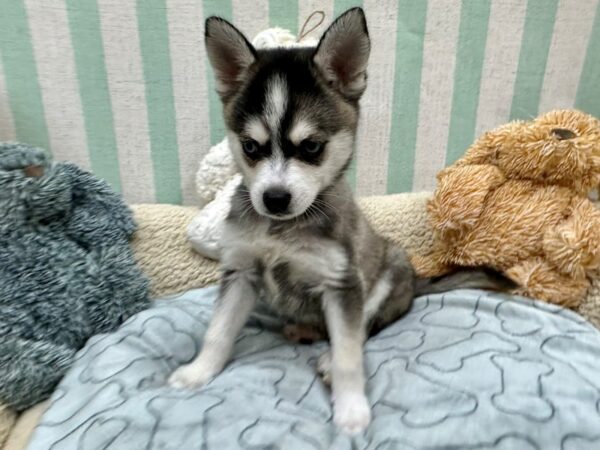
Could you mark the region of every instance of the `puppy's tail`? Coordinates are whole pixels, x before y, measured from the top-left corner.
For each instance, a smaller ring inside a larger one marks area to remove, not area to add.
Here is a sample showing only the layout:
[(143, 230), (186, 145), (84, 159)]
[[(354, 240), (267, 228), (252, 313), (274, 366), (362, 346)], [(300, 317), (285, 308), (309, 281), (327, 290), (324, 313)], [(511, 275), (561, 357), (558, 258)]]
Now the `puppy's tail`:
[(415, 295), (418, 296), (445, 292), (456, 289), (479, 289), (506, 292), (516, 288), (517, 286), (514, 282), (498, 272), (491, 269), (465, 269), (444, 276), (428, 278), (417, 278), (415, 285)]

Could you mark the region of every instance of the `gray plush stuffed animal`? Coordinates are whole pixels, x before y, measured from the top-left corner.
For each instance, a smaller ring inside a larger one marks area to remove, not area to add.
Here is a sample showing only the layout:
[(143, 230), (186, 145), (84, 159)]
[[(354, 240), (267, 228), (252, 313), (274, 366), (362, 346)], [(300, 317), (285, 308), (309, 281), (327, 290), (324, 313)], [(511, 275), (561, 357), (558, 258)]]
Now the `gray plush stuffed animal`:
[(49, 396), (72, 362), (76, 353), (92, 335), (114, 329), (127, 318), (148, 306), (148, 281), (136, 265), (128, 240), (136, 228), (131, 212), (119, 196), (103, 181), (72, 164), (51, 162), (43, 150), (22, 144), (0, 144), (0, 402), (21, 411)]

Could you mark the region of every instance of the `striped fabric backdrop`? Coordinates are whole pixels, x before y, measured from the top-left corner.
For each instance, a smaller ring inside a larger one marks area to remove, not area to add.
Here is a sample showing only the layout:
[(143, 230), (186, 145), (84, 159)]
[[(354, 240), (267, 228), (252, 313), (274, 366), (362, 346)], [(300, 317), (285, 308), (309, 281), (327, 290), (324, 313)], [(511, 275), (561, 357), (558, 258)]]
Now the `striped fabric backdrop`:
[(511, 119), (532, 117), (551, 108), (577, 107), (600, 117), (600, 0), (137, 0), (10, 0), (0, 5), (0, 140), (20, 140), (48, 148), (57, 160), (71, 160), (105, 178), (131, 202), (194, 203), (194, 176), (199, 160), (224, 134), (221, 111), (202, 41), (204, 17), (216, 14), (233, 21), (250, 36), (270, 26), (281, 26), (295, 33), (313, 10), (324, 10), (328, 23), (335, 15), (356, 4), (365, 8), (373, 41), (369, 85), (364, 98), (357, 160), (349, 175), (360, 195), (433, 189), (436, 172), (459, 157), (478, 134)]

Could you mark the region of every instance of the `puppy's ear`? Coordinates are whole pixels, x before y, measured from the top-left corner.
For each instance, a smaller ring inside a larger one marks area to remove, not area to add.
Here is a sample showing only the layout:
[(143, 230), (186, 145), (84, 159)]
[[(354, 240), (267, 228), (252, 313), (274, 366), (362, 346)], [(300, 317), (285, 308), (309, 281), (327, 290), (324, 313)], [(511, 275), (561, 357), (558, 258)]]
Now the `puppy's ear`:
[(217, 90), (223, 100), (235, 92), (239, 86), (248, 68), (256, 59), (256, 51), (240, 31), (227, 21), (215, 16), (207, 18), (205, 25), (205, 44), (208, 57), (215, 73)]
[(352, 8), (344, 13), (333, 22), (321, 38), (314, 55), (313, 60), (331, 86), (335, 88), (346, 97), (352, 100), (357, 100), (365, 90), (367, 77), (366, 72), (367, 64), (370, 51), (370, 41), (364, 11), (360, 8)]

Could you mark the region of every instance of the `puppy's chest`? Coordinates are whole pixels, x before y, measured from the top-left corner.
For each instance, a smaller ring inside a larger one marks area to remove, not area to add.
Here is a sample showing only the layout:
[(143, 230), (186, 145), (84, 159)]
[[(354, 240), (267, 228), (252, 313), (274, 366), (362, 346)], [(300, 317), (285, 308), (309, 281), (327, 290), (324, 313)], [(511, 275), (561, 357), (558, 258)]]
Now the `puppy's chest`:
[(271, 236), (266, 233), (254, 233), (251, 240), (244, 240), (246, 248), (255, 258), (262, 270), (262, 278), (266, 296), (265, 300), (280, 314), (294, 319), (298, 321), (313, 322), (320, 320), (322, 308), (321, 301), (323, 293), (327, 288), (338, 287), (345, 279), (349, 262), (345, 251), (341, 245), (334, 241), (315, 238), (309, 235), (285, 236)]

